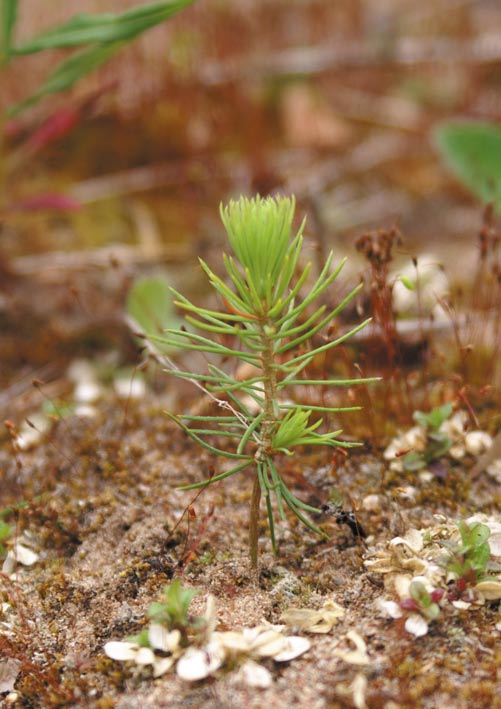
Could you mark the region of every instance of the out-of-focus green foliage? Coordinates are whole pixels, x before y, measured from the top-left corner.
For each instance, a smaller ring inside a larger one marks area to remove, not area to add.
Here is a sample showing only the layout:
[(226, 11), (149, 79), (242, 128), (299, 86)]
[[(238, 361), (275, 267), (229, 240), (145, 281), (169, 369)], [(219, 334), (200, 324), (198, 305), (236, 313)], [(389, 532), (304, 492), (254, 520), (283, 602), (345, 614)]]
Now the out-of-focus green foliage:
[(66, 90), (77, 81), (103, 64), (126, 44), (136, 38), (145, 31), (168, 19), (173, 15), (191, 4), (195, 0), (166, 0), (136, 7), (119, 14), (108, 13), (97, 15), (81, 14), (25, 43), (17, 46), (12, 40), (17, 14), (17, 0), (2, 0), (2, 10), (1, 27), (3, 61), (7, 61), (15, 56), (35, 53), (49, 49), (75, 47), (83, 48), (61, 62), (34, 94), (10, 110), (11, 115), (17, 113), (36, 102), (44, 96)]
[(29, 54), (48, 49), (79, 46), (94, 43), (113, 43), (119, 41), (127, 41), (135, 38), (146, 30), (164, 21), (193, 2), (193, 0), (164, 0), (130, 9), (120, 14), (107, 13), (98, 15), (81, 14), (72, 18), (67, 22), (44, 33), (32, 40), (13, 49), (13, 54)]
[(501, 127), (493, 124), (478, 122), (451, 122), (442, 125), (435, 132), (436, 144), (445, 163), (458, 179), (464, 183), (475, 195), (485, 202), (494, 202), (497, 211), (501, 211)]
[[(172, 296), (168, 284), (162, 276), (138, 278), (134, 283), (127, 297), (126, 310), (128, 316), (139, 329), (147, 336), (162, 336), (165, 330), (180, 327), (182, 320), (175, 315)], [(169, 347), (155, 342), (155, 346), (164, 353), (171, 352), (178, 348)]]
[(0, 29), (1, 33), (1, 44), (0, 55), (3, 64), (8, 60), (11, 50), (11, 44), (13, 32), (17, 17), (17, 9), (18, 5), (17, 0), (1, 0), (1, 25)]

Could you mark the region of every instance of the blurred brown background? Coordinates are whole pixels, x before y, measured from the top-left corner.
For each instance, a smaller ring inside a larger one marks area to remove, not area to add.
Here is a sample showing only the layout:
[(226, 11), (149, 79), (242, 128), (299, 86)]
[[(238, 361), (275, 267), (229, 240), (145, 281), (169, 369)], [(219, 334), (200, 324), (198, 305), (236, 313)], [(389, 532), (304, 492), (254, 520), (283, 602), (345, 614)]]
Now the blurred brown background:
[[(451, 244), (468, 244), (480, 222), (480, 207), (444, 171), (432, 146), (431, 131), (440, 120), (461, 116), (497, 121), (501, 114), (501, 12), (497, 1), (429, 0), (418, 3), (401, 0), (238, 0), (201, 0), (163, 25), (150, 31), (69, 93), (46, 100), (8, 125), (11, 155), (49, 113), (73, 105), (83, 110), (73, 130), (21, 164), (9, 177), (10, 200), (22, 201), (39, 191), (60, 190), (83, 205), (74, 212), (35, 211), (12, 218), (1, 249), (11, 257), (48, 251), (96, 248), (116, 243), (140, 247), (147, 258), (157, 247), (218, 240), (217, 204), (233, 193), (278, 190), (292, 191), (309, 215), (309, 232), (327, 244), (351, 250), (352, 237), (367, 228), (399, 224), (409, 250), (431, 249), (443, 258)], [(138, 4), (132, 0), (68, 0), (64, 2), (23, 0), (17, 40), (25, 39), (79, 12), (118, 11)], [(65, 53), (54, 51), (15, 60), (4, 73), (1, 98), (5, 107), (31, 94)]]
[[(206, 286), (196, 258), (203, 255), (217, 270), (224, 237), (218, 214), (219, 203), (241, 193), (294, 192), (300, 215), (307, 214), (308, 245), (313, 258), (333, 248), (337, 259), (349, 255), (345, 286), (367, 265), (353, 243), (366, 230), (398, 226), (405, 239), (395, 252), (395, 269), (405, 268), (413, 255), (426, 253), (428, 262), (444, 263), (453, 279), (470, 279), (478, 248), (476, 236), (482, 221), (482, 206), (445, 170), (433, 145), (433, 130), (441, 121), (462, 117), (498, 122), (501, 116), (501, 12), (497, 0), (424, 0), (418, 4), (405, 0), (200, 0), (169, 21), (149, 31), (71, 91), (49, 98), (5, 123), (3, 213), (0, 249), (0, 325), (1, 380), (9, 382), (19, 366), (29, 382), (35, 367), (51, 364), (55, 374), (62, 370), (57, 358), (115, 344), (124, 351), (123, 316), (126, 293), (137, 273), (162, 271), (183, 292), (200, 297)], [(81, 12), (120, 11), (139, 4), (133, 0), (76, 0), (44, 2), (21, 0), (17, 43)], [(31, 95), (67, 53), (53, 51), (14, 59), (3, 72), (1, 99), (5, 108)]]

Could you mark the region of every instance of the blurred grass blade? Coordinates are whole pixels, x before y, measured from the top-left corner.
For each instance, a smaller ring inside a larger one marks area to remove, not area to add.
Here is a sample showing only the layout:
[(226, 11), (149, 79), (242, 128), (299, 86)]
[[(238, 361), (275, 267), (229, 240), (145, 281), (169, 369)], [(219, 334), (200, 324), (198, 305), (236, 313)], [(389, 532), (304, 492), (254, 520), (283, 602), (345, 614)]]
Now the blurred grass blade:
[(493, 202), (499, 212), (501, 208), (501, 127), (494, 124), (470, 121), (472, 122), (452, 122), (444, 124), (435, 131), (435, 138), (438, 149), (445, 163), (454, 175), (478, 197), (485, 202)]
[(1, 47), (0, 52), (2, 63), (8, 62), (11, 54), (12, 38), (13, 31), (16, 23), (18, 4), (17, 0), (1, 0)]
[(8, 112), (10, 116), (15, 115), (38, 101), (45, 96), (63, 91), (69, 88), (77, 81), (103, 64), (124, 46), (125, 42), (116, 42), (92, 47), (77, 53), (62, 62), (35, 93), (23, 101), (10, 108)]
[(55, 28), (14, 49), (15, 54), (28, 54), (54, 48), (73, 47), (91, 43), (106, 43), (127, 41), (136, 37), (144, 31), (162, 22), (192, 3), (195, 0), (170, 0), (161, 2), (157, 2), (131, 9), (121, 14), (115, 14), (109, 13), (97, 15), (91, 15), (83, 14), (75, 16), (66, 23)]

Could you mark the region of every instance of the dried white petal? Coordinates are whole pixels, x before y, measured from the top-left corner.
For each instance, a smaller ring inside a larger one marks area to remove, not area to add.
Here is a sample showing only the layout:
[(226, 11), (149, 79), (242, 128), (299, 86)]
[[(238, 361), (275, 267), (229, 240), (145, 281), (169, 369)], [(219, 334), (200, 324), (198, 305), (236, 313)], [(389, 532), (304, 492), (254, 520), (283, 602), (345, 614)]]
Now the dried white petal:
[(146, 385), (144, 379), (136, 374), (135, 376), (121, 376), (114, 379), (113, 386), (116, 393), (121, 399), (140, 399), (144, 397), (146, 392)]
[(44, 433), (36, 428), (26, 427), (22, 426), (16, 437), (15, 442), (16, 447), (21, 451), (26, 451), (31, 449), (38, 445), (42, 441)]
[(270, 687), (272, 683), (272, 677), (270, 672), (266, 668), (251, 660), (249, 660), (243, 664), (239, 672), (239, 675), (244, 683), (251, 687), (262, 689), (266, 689)]
[(339, 618), (343, 617), (345, 613), (344, 608), (331, 599), (328, 599), (319, 610), (315, 610), (304, 608), (292, 608), (288, 609), (282, 614), (281, 619), (290, 627), (296, 628), (302, 631), (321, 634), (330, 632), (332, 628)]
[(383, 615), (391, 618), (396, 619), (400, 618), (403, 614), (402, 610), (399, 605), (395, 602), (390, 600), (386, 601), (382, 599), (378, 599), (376, 603), (378, 608)]
[(497, 557), (501, 557), (501, 532), (497, 532), (492, 534), (488, 539), (489, 546), (491, 551), (491, 555)]
[(472, 604), (469, 602), (462, 600), (454, 600), (456, 601), (452, 601), (452, 604), (456, 609), (461, 610), (466, 610), (470, 608)]
[(150, 648), (146, 647), (140, 647), (138, 650), (134, 659), (136, 664), (141, 665), (145, 665), (154, 664), (155, 660), (155, 656), (153, 652)]
[(261, 657), (271, 657), (275, 656), (283, 650), (286, 646), (286, 640), (285, 636), (272, 630), (264, 630), (251, 642), (250, 649), (251, 652)]
[(273, 655), (274, 662), (287, 662), (296, 658), (310, 649), (311, 645), (310, 641), (307, 638), (298, 636), (290, 636), (285, 639), (285, 643), (282, 649), (278, 653)]
[(369, 494), (363, 498), (362, 503), (362, 508), (368, 511), (373, 512), (377, 512), (381, 510), (381, 503), (380, 496), (376, 494)]
[(75, 415), (81, 418), (93, 418), (97, 417), (99, 413), (98, 409), (91, 405), (82, 403), (76, 407), (74, 411)]
[(480, 582), (476, 584), (474, 590), (481, 595), (484, 599), (489, 600), (497, 600), (501, 599), (501, 581), (496, 580), (492, 579), (493, 580), (488, 579)]
[(419, 480), (423, 483), (428, 483), (434, 480), (434, 474), (430, 471), (425, 469), (419, 472)]
[(74, 391), (74, 398), (76, 402), (84, 404), (93, 404), (102, 396), (102, 388), (97, 381), (91, 380), (86, 380), (78, 383)]
[(448, 452), (449, 456), (456, 460), (461, 460), (466, 454), (466, 449), (463, 443), (458, 443), (451, 446)]
[(94, 368), (90, 361), (85, 359), (75, 359), (69, 366), (67, 370), (67, 376), (74, 384), (78, 384), (81, 381), (95, 380), (95, 373)]
[(224, 660), (224, 651), (221, 647), (218, 642), (212, 641), (202, 648), (196, 648), (192, 647), (187, 650), (177, 663), (176, 670), (178, 676), (185, 681), (197, 681), (207, 677), (218, 669), (222, 664)]
[(105, 644), (104, 649), (105, 654), (113, 660), (122, 661), (126, 661), (135, 660), (139, 647), (136, 643), (124, 641), (110, 641)]
[(250, 643), (244, 636), (242, 632), (234, 631), (225, 631), (227, 632), (214, 633), (212, 638), (216, 639), (225, 650), (232, 654), (247, 653), (250, 651)]
[(498, 482), (501, 484), (501, 458), (498, 458), (491, 463), (487, 466), (486, 471), (490, 477), (494, 478)]
[(415, 426), (406, 432), (393, 439), (385, 450), (383, 454), (384, 459), (396, 462), (402, 464), (400, 459), (395, 460), (397, 453), (405, 449), (411, 448), (414, 450), (421, 451), (425, 449), (427, 441), (426, 433), (423, 428), (419, 426)]
[(17, 542), (14, 546), (13, 550), (8, 553), (11, 553), (15, 561), (22, 564), (26, 566), (31, 566), (39, 560), (39, 555), (35, 552), (21, 543)]
[(405, 622), (405, 627), (406, 631), (412, 634), (416, 637), (420, 637), (426, 635), (428, 631), (428, 623), (421, 615), (416, 613), (411, 613)]
[(455, 414), (445, 421), (443, 423), (440, 428), (440, 432), (444, 433), (450, 438), (455, 441), (460, 440), (464, 437), (465, 432), (468, 421), (468, 416), (465, 410), (458, 410)]
[(391, 546), (403, 545), (410, 549), (412, 552), (417, 553), (422, 550), (424, 545), (423, 541), (423, 537), (420, 531), (412, 528), (407, 531), (404, 537), (399, 537), (393, 538), (390, 542)]
[(367, 691), (368, 683), (366, 676), (361, 673), (357, 673), (354, 678), (350, 686), (353, 694), (353, 703), (356, 709), (368, 709), (368, 706), (366, 702), (366, 695)]
[(390, 557), (382, 557), (384, 558), (370, 559), (364, 561), (364, 565), (371, 571), (384, 574), (385, 573), (389, 573), (395, 571), (395, 566), (391, 561)]
[(471, 431), (465, 435), (465, 447), (468, 453), (475, 456), (478, 456), (489, 449), (492, 445), (492, 437), (487, 432), (481, 431)]
[(156, 678), (161, 676), (172, 668), (176, 660), (172, 655), (168, 657), (160, 658), (155, 658), (153, 665), (153, 676)]
[(355, 650), (344, 650), (338, 649), (334, 650), (334, 655), (350, 664), (359, 665), (365, 665), (370, 663), (370, 659), (367, 652), (367, 647), (365, 642), (361, 636), (356, 631), (352, 630), (347, 633), (346, 638), (348, 640), (355, 646)]
[(416, 451), (421, 451), (425, 449), (427, 444), (427, 437), (426, 433), (422, 427), (418, 425), (413, 427), (407, 431), (404, 435), (403, 440), (403, 448), (411, 448)]
[(148, 642), (153, 649), (172, 653), (179, 645), (181, 637), (180, 631), (176, 629), (172, 631), (168, 631), (165, 627), (160, 624), (154, 623), (149, 626), (148, 633)]

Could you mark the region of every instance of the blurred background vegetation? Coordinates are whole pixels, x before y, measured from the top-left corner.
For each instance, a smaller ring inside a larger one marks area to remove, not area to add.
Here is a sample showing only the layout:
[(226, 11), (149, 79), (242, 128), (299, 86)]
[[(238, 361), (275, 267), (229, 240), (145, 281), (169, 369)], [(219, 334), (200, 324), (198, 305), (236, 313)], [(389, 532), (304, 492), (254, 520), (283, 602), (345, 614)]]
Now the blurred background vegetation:
[[(3, 184), (0, 253), (0, 307), (4, 333), (0, 340), (5, 363), (13, 358), (29, 367), (54, 359), (54, 342), (63, 352), (83, 342), (91, 346), (105, 334), (123, 345), (116, 322), (135, 274), (166, 268), (176, 285), (188, 291), (205, 287), (195, 257), (220, 253), (223, 237), (217, 205), (233, 195), (281, 191), (297, 195), (300, 213), (307, 213), (312, 257), (332, 249), (350, 257), (352, 278), (358, 277), (366, 262), (354, 240), (368, 230), (397, 226), (403, 237), (391, 254), (397, 265), (409, 263), (413, 255), (427, 253), (435, 263), (445, 262), (452, 278), (470, 277), (478, 251), (477, 234), (482, 224), (482, 203), (448, 171), (437, 149), (436, 128), (452, 119), (470, 119), (495, 124), (501, 117), (501, 16), (497, 0), (305, 0), (199, 0), (119, 49), (109, 61), (62, 93), (50, 96), (5, 120), (2, 159)], [(121, 13), (147, 4), (134, 0), (21, 0), (13, 39), (20, 46), (80, 13)], [(3, 67), (1, 99), (3, 113), (34, 95), (72, 50), (59, 48), (17, 57)]]

